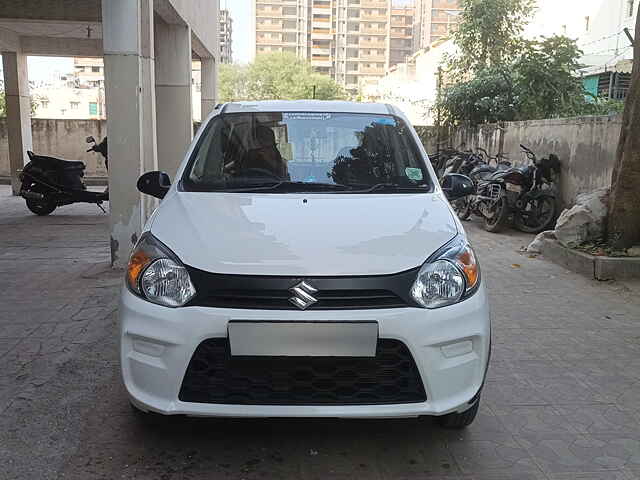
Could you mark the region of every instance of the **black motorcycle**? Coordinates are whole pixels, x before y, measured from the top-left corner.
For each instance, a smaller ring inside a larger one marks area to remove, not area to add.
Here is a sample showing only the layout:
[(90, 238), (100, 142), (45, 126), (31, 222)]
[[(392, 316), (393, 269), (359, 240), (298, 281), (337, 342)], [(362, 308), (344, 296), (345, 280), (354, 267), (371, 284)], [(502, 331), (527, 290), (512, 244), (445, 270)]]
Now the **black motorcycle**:
[[(467, 176), (473, 181), (475, 192), (479, 184), (485, 181), (498, 170), (504, 170), (510, 168), (511, 164), (507, 157), (503, 154), (499, 154), (493, 157), (483, 148), (478, 147), (476, 154), (468, 156), (466, 160), (461, 164), (458, 172)], [(473, 196), (467, 196), (452, 202), (453, 209), (461, 220), (467, 220), (473, 212), (474, 200), (478, 200)], [(495, 165), (491, 165), (491, 161), (495, 161)]]
[[(42, 155), (36, 155), (31, 151), (27, 151), (30, 161), (26, 164), (19, 177), (22, 183), (19, 195), (25, 198), (27, 207), (33, 213), (43, 216), (52, 213), (57, 207), (81, 202), (86, 203), (94, 203), (105, 212), (102, 203), (109, 200), (108, 189), (103, 192), (93, 192), (87, 190), (83, 180), (86, 165), (80, 161), (69, 161)], [(86, 138), (87, 143), (93, 143), (92, 147), (87, 150), (102, 154), (105, 160), (105, 164), (108, 170), (107, 137), (98, 144), (92, 136)]]
[(522, 145), (520, 145), (532, 164), (522, 167), (512, 167), (505, 164), (498, 165), (493, 172), (484, 168), (479, 168), (469, 175), (476, 185), (476, 193), (468, 198), (467, 208), (484, 219), (484, 228), (490, 232), (498, 232), (505, 226), (510, 216), (513, 216), (514, 227), (526, 233), (538, 233), (549, 228), (555, 219), (557, 210), (555, 193), (549, 188), (544, 188), (554, 183), (554, 177), (560, 173), (560, 162), (556, 154), (550, 154), (548, 158), (538, 160), (534, 152)]

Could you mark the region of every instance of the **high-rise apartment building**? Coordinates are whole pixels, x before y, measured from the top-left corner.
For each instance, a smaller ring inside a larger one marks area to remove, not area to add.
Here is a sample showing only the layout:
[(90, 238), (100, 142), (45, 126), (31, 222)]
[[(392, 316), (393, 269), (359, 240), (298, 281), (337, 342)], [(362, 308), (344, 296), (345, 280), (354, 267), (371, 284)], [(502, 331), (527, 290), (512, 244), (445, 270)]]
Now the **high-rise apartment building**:
[(403, 62), (417, 50), (446, 35), (458, 21), (460, 0), (414, 0), (416, 4), (404, 2), (400, 6), (391, 0), (254, 0), (255, 18), (255, 54), (278, 51), (295, 53), (298, 57), (308, 59), (315, 69), (332, 77), (350, 91), (355, 91), (383, 76), (392, 66)]
[(361, 84), (376, 80), (385, 74), (390, 65), (404, 60), (411, 52), (412, 14), (413, 8), (392, 8), (390, 0), (255, 0), (255, 42), (256, 54), (276, 51), (291, 52), (302, 58), (307, 58), (317, 71), (328, 74), (349, 90), (356, 91)]
[(414, 41), (414, 49), (417, 50), (424, 48), (441, 39), (446, 37), (457, 28), (462, 10), (461, 0), (415, 0)]
[(391, 11), (390, 32), (390, 58), (389, 62), (390, 66), (406, 62), (408, 58), (415, 52), (415, 47), (413, 35), (413, 28), (415, 20), (415, 6), (404, 6), (402, 7), (393, 7)]
[(232, 26), (233, 22), (228, 9), (221, 9), (219, 12), (219, 32), (220, 54), (220, 63), (232, 63)]

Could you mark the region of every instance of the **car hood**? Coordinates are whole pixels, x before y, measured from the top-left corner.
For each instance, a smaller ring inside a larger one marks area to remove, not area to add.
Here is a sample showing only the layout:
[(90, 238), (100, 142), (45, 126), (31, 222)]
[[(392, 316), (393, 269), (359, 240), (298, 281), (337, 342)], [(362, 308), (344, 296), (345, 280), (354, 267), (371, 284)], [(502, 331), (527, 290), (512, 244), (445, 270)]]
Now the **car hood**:
[(456, 235), (457, 228), (449, 206), (440, 194), (285, 194), (172, 192), (160, 205), (152, 223), (151, 232), (166, 245), (187, 265), (214, 273), (257, 275), (318, 276), (391, 274), (420, 266), (432, 253)]

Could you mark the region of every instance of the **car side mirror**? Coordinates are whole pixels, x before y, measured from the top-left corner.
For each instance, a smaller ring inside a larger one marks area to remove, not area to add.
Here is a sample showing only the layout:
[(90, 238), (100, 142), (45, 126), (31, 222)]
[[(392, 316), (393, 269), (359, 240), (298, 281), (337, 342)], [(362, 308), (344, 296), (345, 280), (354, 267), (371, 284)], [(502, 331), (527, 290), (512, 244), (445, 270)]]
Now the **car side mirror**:
[(160, 171), (152, 171), (143, 174), (137, 181), (137, 188), (140, 192), (160, 199), (164, 198), (166, 194), (169, 190), (171, 185), (171, 180), (167, 173)]
[(94, 137), (92, 136), (87, 136), (85, 141), (87, 142), (85, 143), (94, 143), (96, 142)]
[(474, 185), (472, 180), (468, 177), (464, 175), (452, 173), (444, 176), (441, 182), (441, 186), (444, 193), (448, 200), (455, 200), (470, 195), (474, 193)]

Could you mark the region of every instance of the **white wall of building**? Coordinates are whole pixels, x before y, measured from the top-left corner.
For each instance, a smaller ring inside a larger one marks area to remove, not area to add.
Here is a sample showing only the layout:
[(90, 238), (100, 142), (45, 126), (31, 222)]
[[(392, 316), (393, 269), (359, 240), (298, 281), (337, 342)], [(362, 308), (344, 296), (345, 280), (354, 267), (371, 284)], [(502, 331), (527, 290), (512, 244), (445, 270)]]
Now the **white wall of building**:
[(392, 104), (401, 109), (407, 116), (413, 125), (433, 125), (435, 118), (434, 106), (437, 96), (437, 86), (438, 70), (446, 55), (450, 55), (455, 52), (455, 47), (452, 41), (446, 41), (419, 52), (413, 56), (414, 66), (399, 65), (397, 69), (384, 77), (375, 85), (370, 86), (363, 91), (365, 99)]
[(527, 36), (531, 38), (538, 36), (565, 35), (578, 40), (578, 44), (584, 53), (583, 63), (590, 65), (605, 65), (613, 66), (621, 60), (632, 59), (633, 55), (632, 48), (628, 39), (623, 32), (624, 27), (629, 28), (633, 35), (639, 0), (538, 0), (538, 12), (526, 31)]

